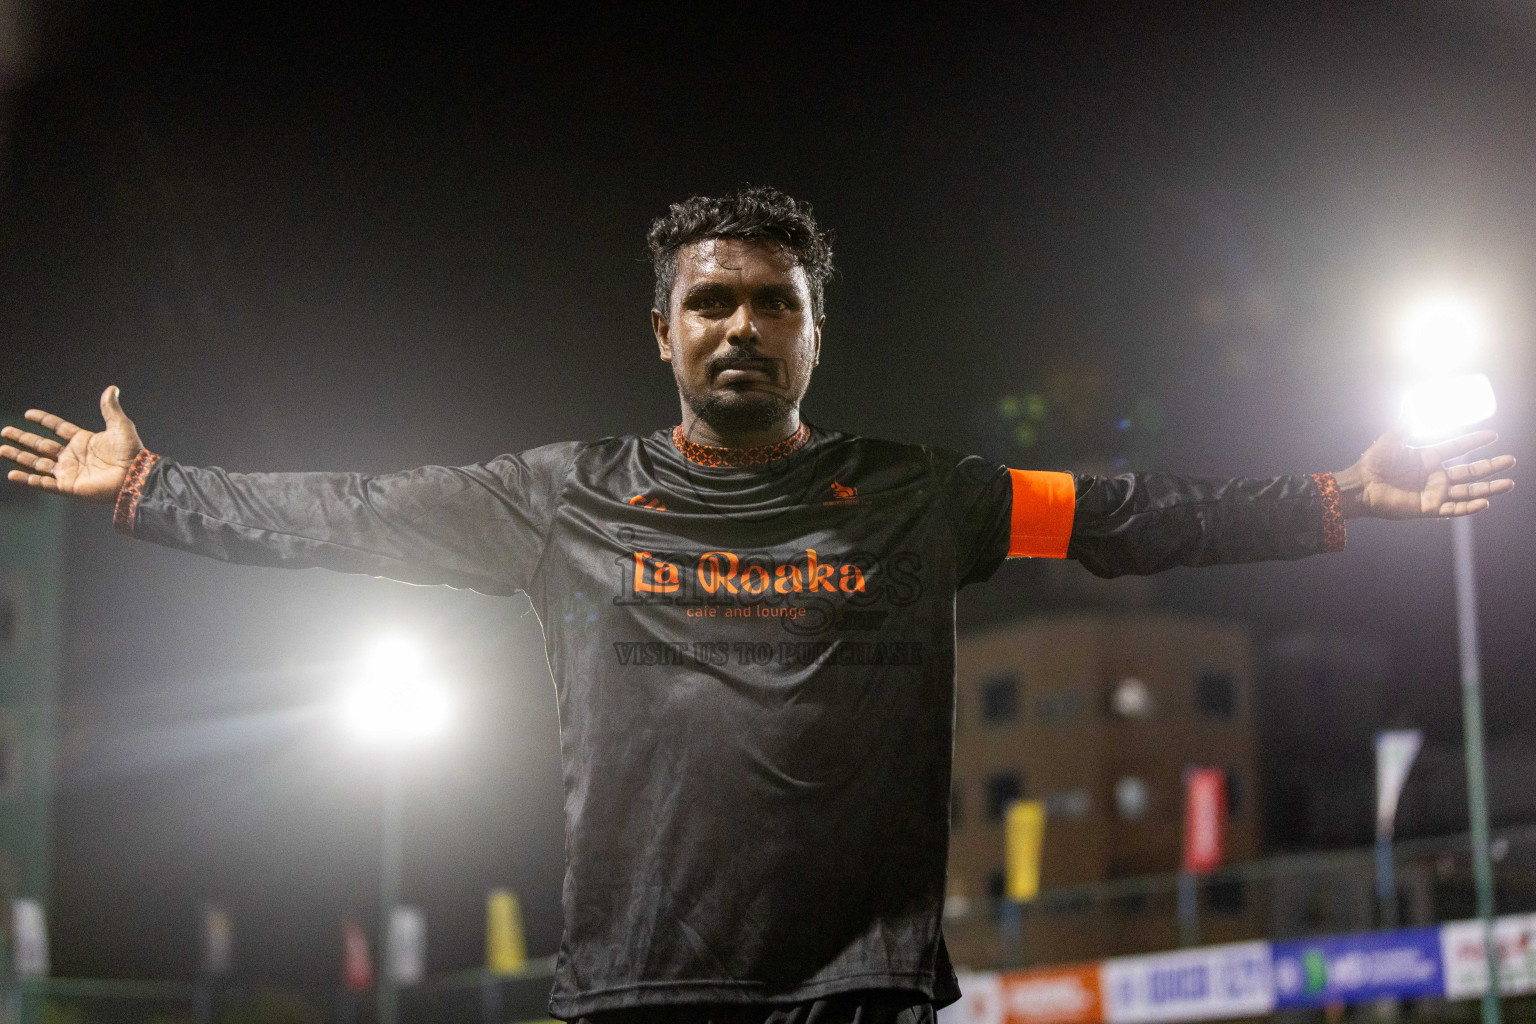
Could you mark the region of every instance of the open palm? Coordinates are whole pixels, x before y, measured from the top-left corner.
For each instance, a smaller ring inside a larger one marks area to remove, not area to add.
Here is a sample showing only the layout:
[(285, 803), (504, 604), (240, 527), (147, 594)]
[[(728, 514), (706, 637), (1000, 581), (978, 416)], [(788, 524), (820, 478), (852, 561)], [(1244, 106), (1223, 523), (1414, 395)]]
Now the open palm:
[(110, 386), (102, 393), (100, 404), (105, 426), (101, 431), (89, 431), (43, 410), (30, 409), (23, 416), (55, 434), (62, 442), (8, 426), (0, 430), (0, 436), (21, 446), (0, 445), (0, 458), (9, 459), (24, 468), (7, 472), (8, 479), (49, 491), (96, 501), (114, 501), (128, 471), (143, 446), (133, 423), (121, 409), (118, 387)]
[(1445, 464), (1497, 440), (1493, 431), (1472, 432), (1428, 447), (1408, 447), (1395, 430), (1379, 438), (1350, 470), (1358, 474), (1360, 506), (1356, 514), (1395, 519), (1462, 516), (1488, 509), (1490, 498), (1514, 489), (1513, 480), (1494, 476), (1512, 469), (1516, 462), (1512, 456), (1502, 455), (1451, 465)]

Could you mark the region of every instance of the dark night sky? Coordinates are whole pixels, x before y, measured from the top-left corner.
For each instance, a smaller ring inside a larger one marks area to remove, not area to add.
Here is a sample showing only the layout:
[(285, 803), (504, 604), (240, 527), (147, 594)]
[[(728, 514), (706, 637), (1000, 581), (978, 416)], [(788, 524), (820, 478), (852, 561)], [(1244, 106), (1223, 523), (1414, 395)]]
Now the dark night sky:
[[(676, 397), (648, 333), (647, 222), (671, 200), (756, 181), (810, 200), (836, 233), (842, 277), (831, 287), (824, 357), (805, 410), (812, 421), (864, 433), (948, 445), (1043, 469), (1114, 465), (1253, 475), (1343, 468), (1387, 421), (1401, 380), (1387, 342), (1393, 305), (1421, 282), (1460, 281), (1486, 295), (1502, 334), (1492, 360), (1507, 447), (1528, 461), (1536, 185), (1536, 20), (1516, 5), (1389, 4), (1089, 6), (1039, 16), (937, 8), (910, 17), (782, 7), (734, 15), (574, 12), (558, 23), (458, 14), (452, 22), (330, 12), (110, 6), (58, 29), (53, 70), (15, 93), (0, 217), (0, 407), (37, 405), (92, 423), (99, 389), (116, 382), (149, 447), (182, 461), (246, 469), (387, 469), (428, 462), (464, 463), (557, 440), (648, 430), (676, 421)], [(429, 907), (434, 970), (478, 961), (485, 888), (509, 883), (523, 892), (536, 953), (557, 942), (561, 829), (555, 705), (528, 603), (332, 576), (232, 568), (116, 538), (99, 508), (71, 512), (64, 755), (53, 920), (57, 974), (184, 975), (201, 897), (230, 906), (247, 977), (318, 982), (334, 976), (337, 917), (374, 906), (376, 791), (365, 760), (337, 738), (321, 707), (345, 656), (370, 632), (403, 622), (435, 643), (464, 691), (461, 738), (423, 759), (410, 794), (407, 898)], [(1305, 563), (1173, 573), (1157, 583), (1163, 605), (1243, 618), (1262, 633), (1325, 628), (1391, 648), (1401, 717), (1456, 735), (1448, 533), (1443, 524), (1354, 526), (1347, 555)], [(1536, 594), (1530, 487), (1479, 524), (1492, 730), (1533, 731), (1528, 618)], [(1019, 564), (964, 601), (965, 622), (1029, 606), (1038, 571)], [(1019, 445), (996, 412), (1002, 397), (1041, 393), (1050, 414), (1033, 444)]]

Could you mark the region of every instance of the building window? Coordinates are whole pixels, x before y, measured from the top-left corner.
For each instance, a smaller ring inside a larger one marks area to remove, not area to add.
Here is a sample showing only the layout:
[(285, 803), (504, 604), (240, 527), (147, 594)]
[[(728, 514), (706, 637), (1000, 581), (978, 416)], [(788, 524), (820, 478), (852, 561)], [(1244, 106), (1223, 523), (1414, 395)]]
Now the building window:
[(1147, 893), (1143, 891), (1134, 891), (1120, 894), (1110, 898), (1109, 905), (1112, 911), (1117, 914), (1129, 916), (1139, 915), (1146, 911), (1148, 903)]
[(0, 580), (0, 653), (18, 650), (20, 646), (21, 619), (20, 596), (20, 588), (10, 581)]
[(1046, 793), (1045, 801), (1048, 818), (1081, 818), (1087, 815), (1091, 805), (1090, 794), (1086, 789), (1077, 788)]
[(1040, 695), (1036, 703), (1037, 713), (1041, 720), (1048, 723), (1056, 724), (1073, 720), (1081, 716), (1083, 705), (1081, 694), (1073, 690), (1061, 690)]
[(951, 789), (950, 816), (950, 825), (952, 829), (957, 828), (963, 821), (963, 784), (959, 779), (953, 779)]
[(1141, 778), (1134, 776), (1124, 776), (1116, 782), (1114, 794), (1117, 814), (1123, 819), (1131, 820), (1138, 819), (1145, 815), (1148, 809), (1150, 800), (1147, 785)]
[(1042, 900), (1043, 908), (1049, 913), (1062, 916), (1084, 914), (1089, 912), (1092, 908), (1092, 897), (1085, 893), (1067, 892), (1069, 893), (1047, 893)]
[(996, 822), (1003, 821), (1010, 804), (1024, 797), (1024, 786), (1020, 775), (1015, 772), (1001, 772), (989, 777), (986, 784), (986, 814), (989, 821)]
[(1245, 881), (1241, 878), (1221, 878), (1212, 880), (1206, 884), (1206, 903), (1210, 910), (1218, 914), (1233, 915), (1243, 914), (1247, 907), (1247, 895)]
[(20, 734), (14, 714), (10, 709), (0, 709), (0, 800), (11, 801), (19, 800), (24, 797), (22, 747)]
[(1001, 722), (1014, 720), (1018, 717), (1019, 695), (1019, 684), (1016, 674), (1007, 674), (990, 677), (984, 681), (982, 689), (982, 720), (988, 722)]
[(1236, 716), (1237, 699), (1235, 682), (1231, 674), (1223, 672), (1207, 672), (1198, 677), (1196, 690), (1197, 704), (1200, 714), (1204, 717), (1213, 719), (1230, 720)]

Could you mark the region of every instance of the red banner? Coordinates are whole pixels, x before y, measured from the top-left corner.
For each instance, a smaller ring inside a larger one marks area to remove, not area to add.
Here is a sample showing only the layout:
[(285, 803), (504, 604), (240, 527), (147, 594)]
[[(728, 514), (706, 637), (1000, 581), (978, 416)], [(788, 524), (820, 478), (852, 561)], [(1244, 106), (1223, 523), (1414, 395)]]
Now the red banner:
[(366, 933), (356, 921), (348, 919), (342, 922), (343, 954), (343, 982), (346, 989), (353, 992), (366, 991), (374, 985), (374, 975)]
[(1186, 804), (1183, 859), (1182, 871), (1201, 875), (1219, 867), (1223, 859), (1226, 806), (1225, 778), (1223, 770), (1218, 768), (1199, 768), (1186, 771)]

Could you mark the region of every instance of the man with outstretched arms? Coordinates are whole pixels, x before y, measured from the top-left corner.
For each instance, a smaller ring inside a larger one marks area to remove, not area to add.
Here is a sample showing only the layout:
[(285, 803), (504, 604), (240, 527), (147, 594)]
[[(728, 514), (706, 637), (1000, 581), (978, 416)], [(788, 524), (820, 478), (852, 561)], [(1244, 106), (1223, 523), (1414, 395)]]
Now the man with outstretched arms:
[(750, 188), (720, 199), (695, 198), (672, 206), (649, 233), (657, 278), (652, 330), (681, 396), (681, 424), (648, 434), (555, 444), (465, 467), (432, 466), (381, 476), (335, 473), (244, 474), (181, 465), (144, 447), (113, 386), (100, 397), (105, 429), (95, 433), (36, 409), (25, 416), (59, 438), (5, 428), (11, 481), (113, 505), (114, 526), (129, 535), (243, 564), (332, 569), (501, 594), (526, 591), (541, 618), (559, 705), (568, 855), (563, 894), (564, 930), (550, 1003), (556, 1017), (801, 1024), (925, 1020), (959, 994), (940, 931), (947, 850), (957, 588), (989, 577), (1005, 557), (1073, 558), (1099, 576), (1342, 551), (1347, 517), (1426, 518), (1476, 514), (1511, 486), (1508, 455), (1444, 466), (1493, 440), (1488, 431), (1413, 450), (1389, 433), (1343, 472), (1218, 481), (1145, 473), (1103, 478), (1018, 470), (934, 448), (857, 437), (804, 423), (799, 407), (819, 357), (831, 249), (807, 206), (770, 189)]

